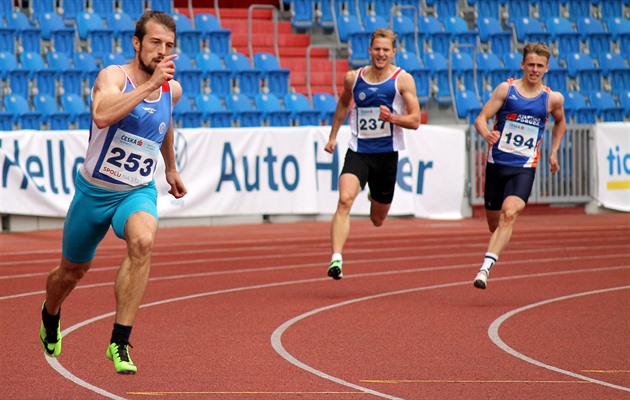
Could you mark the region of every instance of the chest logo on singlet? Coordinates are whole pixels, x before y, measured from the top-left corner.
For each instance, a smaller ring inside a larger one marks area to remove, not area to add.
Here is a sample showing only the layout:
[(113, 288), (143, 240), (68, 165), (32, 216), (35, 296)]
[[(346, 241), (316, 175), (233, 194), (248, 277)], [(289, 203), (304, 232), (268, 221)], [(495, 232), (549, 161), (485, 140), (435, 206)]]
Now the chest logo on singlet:
[(358, 96), (359, 100), (365, 100), (366, 96), (367, 95), (363, 92), (360, 92)]
[(144, 111), (145, 111), (150, 114), (154, 114), (157, 110), (155, 108), (149, 107), (142, 107)]
[(163, 121), (161, 124), (160, 122), (159, 129), (159, 133), (163, 135), (166, 131), (166, 125)]

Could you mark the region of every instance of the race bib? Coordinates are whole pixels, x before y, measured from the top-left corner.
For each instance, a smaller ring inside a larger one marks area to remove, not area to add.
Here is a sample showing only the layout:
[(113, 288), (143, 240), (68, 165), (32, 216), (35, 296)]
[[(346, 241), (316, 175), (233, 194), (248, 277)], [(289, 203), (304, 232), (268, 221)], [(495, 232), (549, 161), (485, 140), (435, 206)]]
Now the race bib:
[(152, 181), (159, 154), (160, 146), (158, 143), (150, 140), (118, 129), (115, 134), (106, 153), (98, 172), (120, 182), (135, 186), (145, 185)]
[(505, 123), (499, 143), (498, 149), (505, 152), (531, 158), (535, 156), (539, 129), (538, 127), (508, 120)]
[(377, 107), (371, 107), (369, 108), (358, 108), (358, 137), (362, 139), (371, 139), (390, 136), (392, 135), (391, 130), (391, 124), (378, 118), (381, 110)]

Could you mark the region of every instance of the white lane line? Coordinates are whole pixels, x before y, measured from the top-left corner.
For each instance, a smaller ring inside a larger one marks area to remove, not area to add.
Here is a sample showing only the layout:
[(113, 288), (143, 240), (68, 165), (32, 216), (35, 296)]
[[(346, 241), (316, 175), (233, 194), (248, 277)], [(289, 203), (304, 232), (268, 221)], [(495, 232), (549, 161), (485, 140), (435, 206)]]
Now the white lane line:
[[(143, 304), (139, 308), (145, 308), (170, 303), (215, 295), (232, 293), (244, 291), (325, 281), (329, 281), (330, 277), (271, 283), (227, 289), (195, 294)], [(78, 385), (94, 392), (113, 399), (124, 399), (95, 386), (77, 377), (60, 364), (59, 359), (44, 356), (49, 365), (63, 377)], [(588, 272), (599, 272), (630, 268), (630, 266), (615, 266), (617, 267), (598, 268), (586, 270), (577, 270), (541, 273), (542, 274), (522, 275), (514, 277), (495, 278), (494, 281), (501, 280), (521, 279), (525, 278)], [(371, 296), (368, 298), (376, 298), (417, 291), (449, 287), (460, 285), (470, 285), (470, 281), (466, 281), (411, 289)], [(92, 323), (116, 315), (113, 311), (83, 321), (67, 328), (62, 331), (62, 336), (66, 337), (76, 330)], [(350, 279), (422, 271), (428, 268), (419, 268), (400, 271), (390, 271), (351, 275), (343, 279)], [(311, 315), (322, 310), (334, 308), (343, 305), (365, 300), (367, 298), (361, 298), (322, 308), (308, 313)], [(281, 332), (278, 336), (279, 327), (272, 335), (272, 346), (274, 341), (273, 337), (277, 336), (276, 342), (281, 346)], [(303, 368), (299, 364), (311, 368), (286, 353), (289, 358), (285, 357), (290, 363), (292, 358), (299, 363), (294, 365)], [(285, 323), (283, 332), (291, 326)], [(303, 318), (297, 317), (290, 321), (296, 321)], [(439, 269), (448, 269), (454, 267), (439, 267)], [(469, 263), (466, 267), (470, 267)]]
[(572, 377), (593, 383), (628, 392), (630, 392), (630, 388), (613, 384), (552, 366), (531, 358), (515, 350), (505, 343), (500, 337), (498, 332), (502, 323), (518, 313), (555, 302), (586, 296), (622, 290), (629, 290), (630, 286), (623, 286), (574, 294), (546, 300), (518, 308), (503, 315), (494, 321), (490, 326), (488, 330), (488, 334), (491, 340), (502, 350), (520, 359), (537, 366)]
[[(363, 297), (342, 302), (319, 308), (305, 313), (295, 317), (287, 321), (278, 327), (273, 333), (271, 337), (271, 342), (272, 346), (278, 354), (290, 363), (321, 378), (371, 394), (385, 398), (396, 398), (343, 380), (325, 373), (310, 366), (300, 361), (289, 353), (282, 344), (282, 336), (291, 326), (300, 321), (316, 314), (336, 308), (360, 302), (384, 297), (404, 294), (428, 290), (464, 285), (471, 285), (470, 281), (450, 283), (436, 285), (402, 290)], [(494, 281), (520, 279), (548, 276), (589, 271), (587, 270), (577, 270), (572, 271), (550, 272), (535, 274), (506, 277), (493, 279)], [(628, 266), (622, 266), (620, 267), (611, 267), (611, 269), (628, 268)], [(590, 272), (597, 270), (591, 268)]]

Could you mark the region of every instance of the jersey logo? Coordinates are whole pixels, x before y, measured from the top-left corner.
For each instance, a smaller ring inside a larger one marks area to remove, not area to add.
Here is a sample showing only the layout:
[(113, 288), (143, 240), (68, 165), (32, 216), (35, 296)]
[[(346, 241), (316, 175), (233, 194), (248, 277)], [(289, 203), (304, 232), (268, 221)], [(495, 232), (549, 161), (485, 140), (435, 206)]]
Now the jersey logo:
[(509, 97), (509, 99), (514, 100), (518, 100), (517, 96), (516, 96), (513, 94), (512, 93)]
[(157, 110), (155, 108), (149, 107), (142, 107), (143, 110), (150, 114), (154, 114)]

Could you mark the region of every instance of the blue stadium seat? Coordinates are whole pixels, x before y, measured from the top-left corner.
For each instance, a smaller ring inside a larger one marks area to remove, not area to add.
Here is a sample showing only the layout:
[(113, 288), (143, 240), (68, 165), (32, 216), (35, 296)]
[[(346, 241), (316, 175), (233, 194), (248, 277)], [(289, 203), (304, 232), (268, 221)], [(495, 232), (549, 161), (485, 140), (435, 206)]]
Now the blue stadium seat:
[(444, 18), (448, 16), (456, 15), (458, 10), (457, 9), (457, 0), (425, 0), (428, 7), (434, 7), (436, 15), (441, 18)]
[[(29, 5), (32, 18), (37, 19), (40, 14), (49, 13), (53, 13), (57, 12), (56, 8), (57, 4), (57, 0), (40, 0), (36, 1), (30, 1)], [(2, 0), (0, 3), (9, 3), (9, 2), (13, 3), (13, 0)], [(5, 14), (8, 15), (12, 10)]]
[(20, 62), (24, 70), (28, 71), (30, 80), (35, 81), (35, 86), (37, 89), (38, 94), (50, 95), (50, 96), (55, 97), (57, 92), (56, 87), (57, 79), (60, 75), (57, 70), (48, 68), (45, 63), (39, 52), (29, 51), (20, 54)]
[(41, 113), (41, 122), (46, 125), (46, 129), (51, 130), (66, 130), (70, 129), (70, 113), (63, 111), (61, 111), (54, 97), (49, 95), (41, 94), (33, 97), (34, 111)]
[(195, 15), (195, 26), (201, 33), (201, 37), (202, 41), (206, 42), (209, 50), (213, 53), (217, 54), (220, 58), (224, 58), (230, 51), (231, 30), (222, 28), (217, 18), (211, 14), (204, 13)]
[(505, 81), (510, 77), (511, 77), (510, 70), (504, 67), (496, 54), (487, 52), (481, 52), (476, 54), (478, 88), (483, 92), (488, 91), (492, 91), (496, 86)]
[(523, 72), (521, 65), (523, 58), (521, 53), (515, 52), (508, 52), (503, 55), (502, 59), (504, 67), (509, 70), (509, 76), (516, 78), (520, 78)]
[(132, 43), (132, 39), (135, 33), (135, 24), (129, 15), (121, 12), (112, 12), (112, 13), (107, 14), (106, 20), (107, 18), (108, 27), (112, 29), (113, 33), (113, 38), (116, 44), (118, 54), (121, 53), (127, 58), (133, 58), (135, 55), (135, 50)]
[(11, 28), (15, 30), (15, 34), (20, 44), (21, 51), (41, 52), (42, 30), (30, 22), (26, 15), (18, 11), (14, 11), (6, 17), (7, 23), (7, 27)]
[(74, 55), (75, 28), (65, 24), (63, 18), (57, 14), (52, 12), (48, 12), (38, 15), (38, 21), (42, 31), (42, 39), (46, 41), (50, 40), (52, 43), (52, 50), (55, 52), (61, 52), (71, 57)]
[(476, 10), (477, 14), (479, 18), (486, 17), (491, 17), (498, 20), (500, 17), (500, 9), (499, 0), (474, 0), (474, 6)]
[(317, 20), (317, 24), (322, 28), (327, 29), (331, 29), (334, 27), (334, 23), (331, 5), (331, 0), (315, 0), (315, 4), (317, 11), (318, 16)]
[(549, 67), (547, 73), (545, 74), (546, 84), (555, 91), (559, 91), (563, 93), (567, 91), (568, 87), (568, 69), (560, 64), (557, 58), (553, 56), (550, 56), (549, 63)]
[(144, 10), (144, 0), (126, 0), (119, 2), (121, 3), (122, 11), (123, 12), (130, 16), (133, 20), (137, 20), (143, 14)]
[(585, 17), (577, 20), (577, 28), (581, 35), (581, 40), (588, 43), (589, 54), (596, 57), (600, 55), (611, 51), (611, 39), (612, 35), (604, 29), (602, 22), (596, 18)]
[(92, 11), (102, 16), (105, 16), (106, 18), (115, 11), (114, 4), (116, 0), (100, 0), (96, 1), (92, 0), (91, 3)]
[(479, 31), (476, 29), (469, 29), (466, 21), (461, 17), (456, 15), (452, 15), (443, 19), (444, 23), (444, 27), (445, 31), (451, 34), (451, 41), (457, 43), (459, 46), (459, 51), (472, 55), (477, 48), (479, 36)]
[(385, 18), (384, 16), (378, 15), (371, 15), (362, 20), (364, 27), (364, 31), (371, 33), (378, 28), (382, 28), (389, 29), (389, 18)]
[(172, 14), (174, 9), (174, 5), (173, 0), (148, 0), (148, 8), (152, 10), (161, 11), (162, 11), (168, 14)]
[(70, 114), (70, 122), (78, 129), (89, 129), (91, 124), (91, 114), (83, 99), (79, 94), (70, 93), (66, 93), (61, 96), (61, 103), (62, 109)]
[(198, 110), (193, 106), (194, 100), (190, 98), (185, 94), (182, 94), (182, 96), (174, 107), (172, 113), (175, 126), (183, 128), (194, 128), (202, 126), (202, 112)]
[(518, 43), (535, 42), (548, 42), (550, 37), (550, 33), (544, 29), (540, 21), (537, 19), (529, 17), (530, 18), (518, 18), (514, 23), (514, 27)]
[(452, 37), (451, 33), (446, 31), (438, 19), (432, 16), (423, 16), (418, 18), (419, 33), (419, 37), (424, 44), (423, 47), (432, 49), (435, 52), (443, 54), (448, 54)]
[[(619, 17), (623, 15), (624, 0), (607, 0), (599, 2), (601, 10), (601, 17), (604, 18), (615, 17)], [(626, 3), (627, 5), (627, 0)]]
[(315, 11), (314, 9), (315, 5), (313, 0), (290, 0), (291, 25), (295, 28), (300, 29), (309, 29), (313, 27), (315, 19), (314, 15)]
[(596, 66), (593, 58), (588, 55), (581, 53), (575, 53), (568, 56), (566, 60), (567, 64), (568, 76), (573, 79), (576, 79), (582, 93), (587, 94), (593, 91), (599, 91), (601, 88), (601, 69)]
[(213, 94), (198, 94), (196, 97), (197, 110), (202, 113), (202, 119), (209, 122), (209, 126), (213, 128), (227, 128), (232, 127), (232, 117), (233, 113), (223, 108), (223, 102), (219, 97)]
[(596, 121), (595, 109), (587, 104), (582, 93), (575, 91), (570, 91), (565, 94), (565, 111), (567, 120), (571, 119), (574, 123), (581, 124), (594, 124)]
[(256, 109), (262, 111), (262, 120), (269, 126), (291, 126), (291, 112), (287, 110), (281, 105), (278, 97), (272, 93), (260, 93), (255, 96)]
[(218, 55), (214, 53), (198, 53), (196, 57), (197, 68), (202, 71), (202, 79), (209, 80), (209, 84), (211, 92), (220, 98), (226, 98), (231, 92), (231, 72), (226, 69)]
[(195, 66), (189, 56), (185, 53), (179, 53), (177, 58), (174, 59), (175, 65), (176, 66), (175, 79), (179, 81), (184, 92), (192, 96), (202, 92), (202, 71)]
[(425, 67), (419, 57), (415, 53), (405, 52), (397, 52), (396, 57), (396, 64), (412, 75), (416, 84), (416, 93), (419, 103), (426, 104), (430, 99), (430, 73), (429, 69)]
[(601, 121), (605, 122), (624, 121), (624, 112), (623, 107), (617, 105), (610, 93), (603, 91), (594, 91), (589, 94), (590, 105), (595, 108), (596, 114)]
[(281, 68), (278, 59), (273, 54), (265, 52), (259, 52), (254, 55), (254, 68), (260, 70), (262, 74), (261, 77), (265, 82), (269, 90), (269, 92), (279, 97), (283, 97), (288, 91), (290, 70), (285, 68)]
[(75, 20), (79, 15), (81, 13), (86, 11), (86, 0), (63, 0), (61, 3), (63, 12), (62, 10), (61, 16), (62, 14), (65, 20)]
[(294, 124), (298, 126), (314, 126), (320, 125), (320, 114), (318, 110), (314, 110), (306, 96), (300, 93), (289, 93), (284, 98), (285, 107), (291, 112), (291, 118)]
[(262, 74), (260, 70), (253, 68), (248, 58), (243, 53), (233, 52), (228, 55), (225, 59), (227, 69), (232, 72), (231, 77), (235, 82), (241, 93), (249, 97), (253, 97), (260, 92), (260, 83)]
[(506, 2), (508, 15), (508, 20), (513, 21), (519, 18), (527, 18), (531, 16), (530, 7), (530, 1), (520, 0), (510, 0), (512, 1)]
[(547, 0), (543, 1), (537, 1), (536, 3), (538, 10), (539, 16), (560, 16), (561, 14), (562, 4), (566, 3), (566, 0)]
[(624, 114), (626, 118), (630, 118), (630, 90), (623, 90), (619, 96), (619, 99), (620, 103), (624, 110)]
[(599, 59), (599, 66), (603, 76), (609, 80), (611, 88), (611, 92), (614, 94), (619, 94), (623, 91), (630, 89), (630, 69), (625, 59), (618, 53), (606, 53), (604, 54), (600, 54)]
[(569, 16), (571, 20), (575, 21), (580, 18), (589, 17), (591, 16), (591, 9), (590, 11), (592, 0), (572, 0), (565, 3), (567, 7)]
[(619, 16), (609, 17), (605, 19), (606, 23), (607, 31), (612, 34), (612, 40), (616, 42), (622, 54), (630, 54), (630, 19)]
[(452, 53), (452, 57), (450, 59), (451, 71), (452, 69), (453, 84), (454, 88), (458, 88), (460, 90), (468, 90), (477, 93), (474, 77), (475, 60), (467, 53)]
[(57, 52), (48, 52), (46, 55), (46, 60), (49, 68), (56, 70), (61, 77), (61, 83), (64, 93), (81, 93), (82, 89), (82, 71), (77, 70), (72, 63), (69, 57), (65, 53)]
[(352, 15), (343, 15), (337, 17), (338, 40), (342, 43), (347, 43), (350, 51), (349, 61), (351, 66), (356, 67), (367, 65), (370, 61), (368, 49), (370, 45), (371, 33), (364, 30), (362, 25), (358, 18)]
[(314, 93), (313, 96), (313, 108), (320, 111), (320, 119), (324, 125), (332, 125), (337, 104), (337, 100), (332, 94), (328, 93)]
[(233, 112), (233, 118), (235, 121), (237, 126), (242, 127), (257, 127), (262, 125), (262, 111), (254, 109), (250, 98), (242, 94), (231, 94), (226, 99), (227, 109)]
[(32, 111), (26, 98), (18, 94), (13, 94), (4, 97), (4, 103), (5, 111), (13, 115), (13, 123), (18, 126), (18, 129), (30, 129), (37, 130), (41, 129), (41, 114), (38, 112)]
[[(549, 31), (551, 41), (556, 42), (556, 46), (560, 54), (572, 54), (580, 51), (580, 40), (581, 34), (575, 30), (571, 22), (566, 18), (555, 16), (551, 16), (546, 19), (546, 28), (548, 33)], [(564, 58), (561, 55), (560, 58)]]
[(0, 19), (0, 51), (8, 52), (15, 55), (15, 29), (4, 26), (1, 17)]
[(12, 94), (17, 94), (27, 99), (29, 95), (29, 71), (20, 68), (17, 59), (12, 53), (6, 52), (0, 52), (0, 77), (3, 81), (7, 82)]
[(77, 33), (80, 40), (87, 42), (88, 50), (95, 58), (102, 58), (113, 52), (113, 30), (105, 26), (105, 23), (101, 16), (95, 13), (89, 12), (79, 12), (76, 17)]
[(491, 51), (496, 55), (500, 57), (511, 50), (512, 34), (511, 32), (503, 29), (500, 23), (496, 18), (490, 17), (479, 17), (477, 22), (479, 31), (479, 38), (482, 43), (488, 43)]
[(128, 62), (124, 55), (120, 53), (111, 53), (109, 54), (103, 58), (102, 63), (103, 61), (103, 66), (106, 67), (112, 65), (123, 65), (128, 63)]
[(434, 95), (434, 100), (439, 104), (451, 104), (451, 93), (447, 60), (441, 53), (433, 52), (428, 52), (423, 54), (424, 65), (429, 69), (432, 82), (437, 88), (437, 91)]
[(172, 15), (176, 23), (177, 37), (177, 45), (181, 52), (185, 53), (192, 57), (201, 51), (201, 31), (193, 27), (189, 18), (182, 14), (177, 13)]
[(463, 91), (455, 91), (455, 102), (457, 113), (458, 118), (462, 119), (466, 119), (468, 123), (473, 123), (476, 118), (481, 110), (483, 106), (480, 100), (474, 91), (470, 90)]
[(0, 132), (7, 132), (12, 131), (14, 130), (13, 121), (13, 114), (4, 111), (0, 111)]
[(418, 34), (417, 27), (415, 23), (416, 19), (412, 19), (403, 15), (393, 17), (392, 22), (392, 30), (398, 35), (398, 40), (397, 51), (400, 52), (404, 51), (413, 53), (419, 55), (420, 50), (418, 40)]
[(77, 70), (81, 71), (82, 75), (83, 87), (84, 87), (83, 92), (86, 89), (91, 89), (97, 76), (100, 71), (99, 67), (94, 56), (90, 53), (84, 52), (77, 52), (74, 57), (74, 65)]

